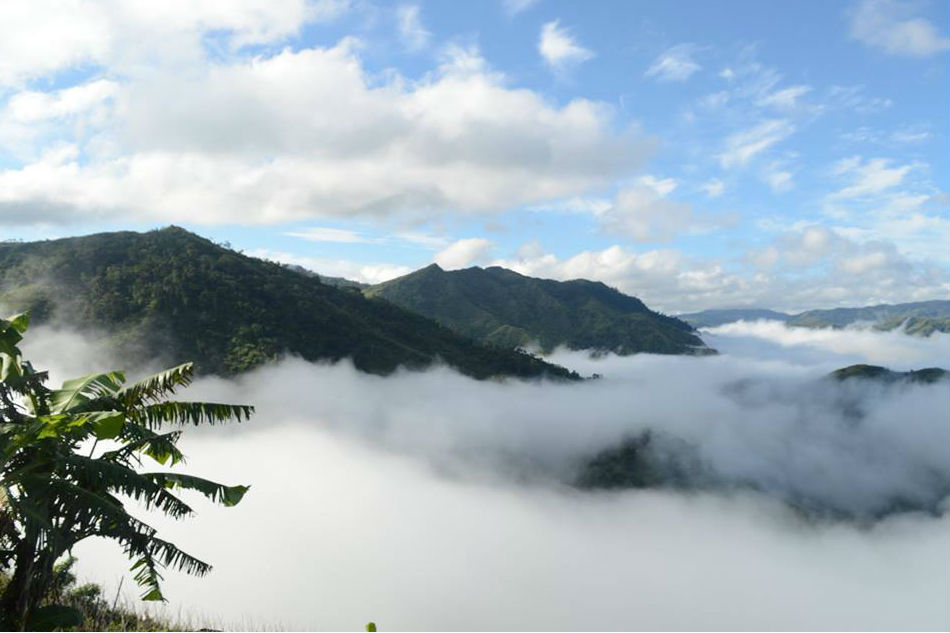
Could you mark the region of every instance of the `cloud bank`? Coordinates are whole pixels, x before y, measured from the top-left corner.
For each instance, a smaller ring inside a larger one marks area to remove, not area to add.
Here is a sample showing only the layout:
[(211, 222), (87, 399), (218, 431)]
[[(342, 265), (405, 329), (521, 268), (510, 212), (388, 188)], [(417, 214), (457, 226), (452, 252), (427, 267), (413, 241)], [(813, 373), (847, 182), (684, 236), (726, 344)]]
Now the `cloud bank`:
[[(758, 347), (713, 358), (639, 356), (596, 360), (577, 353), (557, 353), (554, 360), (605, 378), (576, 385), (472, 381), (444, 369), (381, 378), (358, 373), (347, 364), (314, 365), (291, 359), (234, 380), (200, 379), (187, 397), (255, 403), (257, 417), (246, 425), (189, 431), (183, 443), (193, 473), (254, 486), (243, 505), (233, 509), (201, 507), (199, 517), (184, 524), (159, 524), (167, 536), (217, 564), (211, 577), (196, 580), (169, 573), (167, 593), (176, 609), (211, 617), (209, 624), (346, 629), (372, 619), (392, 629), (941, 629), (950, 621), (946, 500), (934, 514), (906, 512), (861, 527), (849, 522), (809, 522), (784, 504), (789, 495), (804, 496), (860, 513), (878, 508), (884, 499), (926, 492), (932, 471), (945, 481), (950, 464), (950, 385), (887, 390), (871, 385), (847, 385), (839, 391), (819, 378), (852, 358), (878, 355), (899, 363), (920, 341), (874, 334), (848, 345), (763, 345), (764, 334), (750, 327), (728, 336), (758, 341)], [(671, 491), (583, 492), (566, 485), (581, 459), (649, 427), (691, 443), (723, 480), (755, 482), (759, 493), (743, 487), (688, 493)], [(77, 335), (36, 331), (26, 351), (41, 366), (53, 364), (55, 380), (91, 369), (95, 345)], [(109, 545), (92, 543), (78, 550), (83, 572), (108, 583), (127, 566)], [(859, 419), (841, 412), (842, 397), (863, 409)], [(950, 349), (949, 337), (929, 341), (944, 359)], [(54, 366), (65, 349), (71, 366)]]

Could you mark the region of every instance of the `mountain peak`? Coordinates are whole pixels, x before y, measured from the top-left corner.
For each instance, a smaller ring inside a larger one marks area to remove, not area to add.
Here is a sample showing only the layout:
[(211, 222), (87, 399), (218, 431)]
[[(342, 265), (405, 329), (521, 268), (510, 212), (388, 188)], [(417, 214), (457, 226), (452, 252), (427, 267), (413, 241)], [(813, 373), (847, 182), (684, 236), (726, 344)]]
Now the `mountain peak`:
[(600, 282), (584, 280), (559, 281), (529, 277), (499, 266), (483, 268), (474, 267), (431, 274), (434, 264), (421, 270), (364, 290), (368, 296), (377, 296), (429, 318), (470, 338), (501, 347), (528, 347), (537, 345), (547, 353), (560, 346), (628, 354), (641, 352), (671, 354), (711, 353), (688, 323), (650, 311), (639, 299), (624, 294)]

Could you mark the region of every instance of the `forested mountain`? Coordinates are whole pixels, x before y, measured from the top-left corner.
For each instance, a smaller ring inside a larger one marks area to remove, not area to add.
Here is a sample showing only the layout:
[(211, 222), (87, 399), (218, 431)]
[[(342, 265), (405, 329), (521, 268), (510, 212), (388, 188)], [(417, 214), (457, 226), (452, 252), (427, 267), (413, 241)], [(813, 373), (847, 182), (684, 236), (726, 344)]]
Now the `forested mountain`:
[(410, 274), (363, 290), (367, 296), (384, 298), (402, 307), (433, 319), (461, 334), (495, 345), (513, 347), (537, 344), (546, 353), (561, 345), (574, 349), (613, 351), (623, 355), (642, 352), (665, 354), (704, 354), (712, 352), (686, 322), (651, 311), (638, 299), (624, 294), (599, 282), (578, 279), (564, 282), (528, 277), (500, 267), (478, 268), (448, 271), (434, 264)]
[(811, 310), (794, 316), (788, 321), (790, 325), (819, 328), (828, 327), (843, 327), (852, 323), (863, 322), (872, 323), (877, 329), (889, 330), (902, 326), (910, 333), (915, 334), (928, 335), (934, 331), (950, 332), (950, 301), (942, 300), (898, 304), (894, 305), (886, 304), (857, 308), (840, 308), (824, 310)]
[(575, 378), (569, 371), (518, 351), (492, 348), (471, 341), (427, 319), (381, 299), (368, 299), (355, 290), (338, 288), (281, 265), (245, 256), (176, 227), (144, 233), (121, 232), (39, 242), (0, 244), (0, 306), (9, 311), (30, 310), (36, 323), (55, 319), (73, 327), (102, 333), (126, 353), (146, 357), (160, 356), (165, 362), (194, 361), (201, 372), (227, 374), (243, 371), (287, 352), (312, 360), (352, 359), (358, 369), (383, 375), (401, 366), (421, 368), (440, 360), (473, 377), (510, 376)]
[(767, 309), (749, 308), (737, 308), (733, 309), (711, 309), (694, 313), (682, 314), (677, 317), (696, 328), (713, 327), (742, 320), (748, 321), (761, 320), (767, 320), (786, 321), (792, 317), (788, 314)]
[(885, 383), (908, 383), (931, 384), (950, 379), (950, 372), (944, 369), (933, 367), (903, 372), (891, 370), (885, 367), (865, 364), (856, 364), (832, 372), (828, 377), (839, 381), (852, 380), (870, 380)]
[(898, 304), (884, 304), (865, 307), (810, 310), (797, 314), (790, 314), (757, 308), (735, 309), (715, 309), (679, 315), (679, 318), (698, 328), (713, 327), (741, 320), (775, 320), (785, 322), (792, 326), (814, 328), (839, 328), (856, 323), (869, 323), (877, 330), (887, 331), (901, 327), (909, 334), (927, 336), (935, 331), (950, 332), (950, 300), (929, 301)]

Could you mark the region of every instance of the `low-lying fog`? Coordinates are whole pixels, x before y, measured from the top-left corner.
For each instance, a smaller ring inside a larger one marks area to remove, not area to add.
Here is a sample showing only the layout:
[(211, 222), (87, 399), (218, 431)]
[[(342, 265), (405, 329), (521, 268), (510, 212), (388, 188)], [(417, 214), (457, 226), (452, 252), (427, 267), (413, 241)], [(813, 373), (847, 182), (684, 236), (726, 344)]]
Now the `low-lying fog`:
[[(360, 629), (370, 619), (389, 629), (945, 629), (950, 625), (950, 548), (947, 494), (950, 483), (950, 384), (895, 386), (821, 380), (828, 371), (860, 361), (904, 369), (950, 365), (950, 334), (918, 339), (897, 332), (796, 330), (774, 322), (723, 325), (703, 335), (723, 355), (703, 358), (648, 356), (591, 358), (579, 353), (555, 353), (553, 361), (603, 379), (574, 384), (472, 381), (446, 369), (381, 378), (358, 373), (346, 362), (331, 367), (290, 359), (233, 380), (199, 379), (185, 397), (255, 404), (258, 414), (247, 424), (191, 430), (182, 442), (190, 472), (228, 483), (253, 485), (241, 506), (226, 509), (195, 501), (199, 515), (180, 523), (154, 520), (163, 535), (216, 566), (211, 575), (199, 580), (170, 571), (165, 575), (169, 609), (216, 628)], [(711, 482), (701, 491), (584, 492), (569, 485), (586, 459), (648, 428), (690, 448)], [(54, 380), (111, 367), (115, 359), (94, 362), (95, 346), (76, 334), (38, 328), (24, 348), (37, 367), (51, 367)], [(77, 547), (81, 573), (113, 590), (128, 565), (115, 545), (96, 542)], [(788, 502), (829, 511), (836, 519), (796, 512)], [(895, 500), (930, 508), (930, 512), (891, 512)], [(135, 595), (127, 578), (122, 592)]]

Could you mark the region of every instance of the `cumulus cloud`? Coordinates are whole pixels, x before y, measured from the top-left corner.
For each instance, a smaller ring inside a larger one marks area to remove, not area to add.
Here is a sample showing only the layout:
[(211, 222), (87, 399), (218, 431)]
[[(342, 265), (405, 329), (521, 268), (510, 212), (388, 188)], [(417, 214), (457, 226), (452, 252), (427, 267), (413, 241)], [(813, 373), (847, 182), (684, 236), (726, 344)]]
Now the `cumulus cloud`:
[(619, 244), (600, 250), (589, 250), (561, 256), (534, 248), (511, 257), (495, 260), (493, 264), (507, 267), (526, 275), (563, 280), (581, 278), (599, 280), (642, 299), (652, 308), (674, 313), (742, 305), (753, 305), (794, 312), (810, 309), (930, 300), (947, 296), (950, 292), (946, 269), (940, 265), (921, 262), (897, 249), (894, 243), (864, 232), (852, 235), (849, 231), (807, 224), (778, 231), (771, 243), (748, 248), (743, 261), (753, 267), (737, 266), (731, 260), (690, 256), (676, 249), (635, 249)]
[(561, 27), (558, 20), (543, 24), (539, 39), (538, 50), (545, 62), (554, 69), (562, 70), (588, 60), (594, 56), (593, 52), (581, 46), (565, 27)]
[(157, 4), (146, 0), (108, 0), (104, 2), (38, 0), (25, 3), (3, 3), (0, 7), (0, 85), (20, 85), (32, 79), (68, 68), (95, 66), (109, 66), (121, 71), (129, 71), (142, 64), (186, 65), (202, 58), (202, 37), (212, 31), (232, 48), (255, 44), (277, 42), (295, 33), (307, 22), (332, 19), (348, 9), (347, 0), (276, 0), (264, 2), (257, 0), (240, 0), (224, 3), (208, 0)]
[(917, 4), (898, 0), (861, 0), (851, 12), (850, 33), (851, 37), (869, 46), (880, 49), (889, 54), (914, 57), (927, 57), (950, 50), (950, 39), (940, 33), (935, 25), (925, 18), (914, 16)]
[(645, 72), (645, 76), (655, 78), (659, 81), (670, 82), (684, 82), (701, 69), (701, 65), (694, 61), (693, 56), (699, 48), (693, 44), (680, 44), (670, 48), (661, 54)]
[(579, 98), (556, 106), (533, 91), (508, 87), (505, 77), (488, 69), (476, 51), (458, 51), (434, 73), (415, 83), (398, 76), (374, 77), (365, 72), (351, 39), (332, 47), (282, 51), (273, 55), (194, 67), (183, 73), (150, 72), (122, 83), (110, 117), (92, 146), (79, 137), (59, 146), (38, 148), (36, 161), (0, 170), (0, 205), (8, 222), (61, 222), (99, 217), (131, 217), (141, 221), (217, 223), (265, 223), (355, 214), (425, 216), (446, 211), (491, 212), (526, 203), (580, 194), (637, 169), (653, 144), (636, 138), (633, 130), (616, 131), (609, 106)]
[(493, 246), (492, 241), (482, 238), (470, 238), (458, 240), (435, 255), (434, 262), (444, 269), (456, 269), (468, 267), (484, 259)]
[(666, 198), (664, 192), (670, 192), (673, 188), (649, 186), (646, 182), (637, 186), (627, 188), (618, 192), (612, 205), (598, 217), (607, 233), (628, 235), (636, 242), (668, 242), (697, 224), (691, 205)]
[[(292, 629), (342, 628), (371, 619), (394, 629), (630, 629), (630, 593), (639, 596), (634, 629), (938, 629), (950, 619), (946, 601), (949, 553), (945, 507), (937, 516), (907, 513), (859, 528), (848, 523), (809, 523), (785, 508), (781, 500), (804, 496), (863, 512), (891, 497), (922, 494), (950, 464), (950, 391), (946, 385), (888, 391), (873, 385), (832, 385), (819, 378), (844, 359), (878, 352), (899, 363), (899, 353), (880, 344), (887, 336), (871, 333), (858, 347), (812, 349), (810, 357), (760, 346), (712, 358), (638, 356), (598, 360), (563, 352), (554, 359), (605, 378), (577, 385), (473, 381), (443, 369), (384, 378), (359, 373), (346, 363), (330, 366), (288, 360), (235, 380), (199, 379), (189, 398), (251, 402), (259, 409), (253, 421), (236, 427), (187, 430), (183, 442), (191, 473), (254, 486), (242, 504), (229, 510), (196, 503), (200, 516), (185, 523), (157, 522), (164, 536), (215, 563), (215, 572), (202, 580), (166, 574), (172, 610), (202, 615), (206, 624), (277, 623)], [(697, 447), (702, 460), (730, 482), (754, 481), (758, 491), (680, 493), (660, 490), (591, 495), (564, 486), (582, 458), (650, 427)], [(99, 541), (77, 548), (81, 573), (115, 588), (117, 570), (128, 567), (117, 549)], [(55, 363), (61, 356), (76, 364), (89, 341), (75, 334), (45, 347), (29, 342), (26, 349), (43, 367), (52, 363), (56, 380), (68, 374)], [(850, 401), (863, 413), (857, 420), (841, 408)], [(950, 350), (950, 336), (935, 345), (944, 358)], [(730, 339), (756, 339), (748, 330)]]

